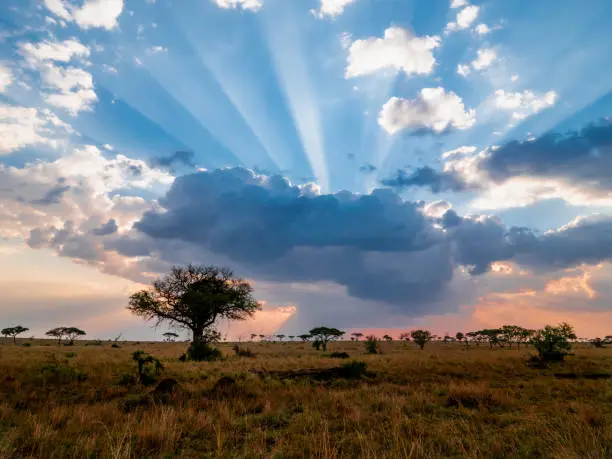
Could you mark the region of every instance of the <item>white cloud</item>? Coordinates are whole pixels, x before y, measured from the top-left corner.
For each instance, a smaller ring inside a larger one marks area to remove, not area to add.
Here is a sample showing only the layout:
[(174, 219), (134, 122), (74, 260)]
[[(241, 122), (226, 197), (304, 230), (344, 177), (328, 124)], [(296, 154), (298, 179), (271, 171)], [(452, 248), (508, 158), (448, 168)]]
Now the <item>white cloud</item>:
[(35, 66), (39, 66), (43, 63), (52, 61), (66, 63), (75, 58), (84, 58), (90, 56), (90, 49), (75, 39), (69, 39), (62, 41), (56, 41), (44, 40), (37, 43), (23, 42), (18, 44), (19, 51), (29, 64)]
[(482, 48), (477, 50), (477, 57), (473, 62), (472, 60), (472, 65), (475, 70), (483, 70), (487, 68), (497, 59), (497, 55), (494, 49), (488, 48)]
[(494, 103), (496, 107), (503, 110), (512, 111), (512, 116), (514, 120), (520, 120), (532, 115), (552, 106), (556, 103), (558, 96), (555, 91), (549, 91), (543, 94), (537, 94), (528, 90), (521, 92), (507, 92), (503, 90), (496, 90), (494, 97)]
[(390, 70), (395, 73), (401, 71), (409, 75), (414, 74), (421, 74), (425, 75), (431, 73), (436, 62), (432, 51), (440, 46), (440, 38), (436, 36), (430, 36), (416, 37), (408, 30), (398, 27), (387, 28), (382, 39), (373, 37), (362, 40), (356, 40), (350, 45), (348, 59), (348, 63), (345, 76), (349, 78), (371, 74), (383, 70)]
[(465, 77), (471, 73), (470, 66), (466, 64), (459, 64), (457, 67), (457, 74), (458, 74)]
[(451, 31), (462, 30), (468, 28), (476, 19), (478, 15), (480, 8), (474, 5), (469, 5), (464, 8), (457, 14), (456, 21), (448, 23), (446, 27), (446, 31)]
[(481, 35), (485, 35), (491, 33), (492, 30), (489, 27), (489, 26), (483, 23), (480, 23), (482, 24), (477, 25), (474, 30), (477, 34)]
[(44, 4), (53, 14), (66, 21), (70, 22), (74, 21), (81, 29), (98, 28), (103, 28), (109, 30), (114, 29), (118, 24), (118, 19), (123, 10), (124, 4), (124, 0), (86, 0), (80, 7), (66, 0), (44, 0)]
[(13, 76), (12, 72), (10, 68), (0, 63), (0, 93), (2, 93), (12, 84), (13, 80)]
[(452, 8), (453, 9), (462, 7), (468, 5), (468, 4), (467, 0), (452, 0), (450, 8)]
[(450, 128), (462, 130), (470, 128), (475, 122), (475, 111), (465, 109), (462, 99), (453, 92), (446, 93), (442, 87), (436, 88), (424, 88), (416, 99), (410, 100), (393, 97), (383, 106), (379, 116), (379, 124), (391, 135), (405, 129), (429, 129), (439, 134)]
[(147, 48), (146, 53), (146, 54), (151, 55), (161, 53), (167, 53), (168, 49), (166, 47), (160, 46), (154, 46)]
[(234, 9), (241, 8), (245, 10), (258, 11), (263, 5), (263, 0), (212, 0), (220, 7), (226, 9)]
[(46, 144), (54, 147), (58, 144), (57, 140), (53, 138), (54, 128), (59, 127), (68, 132), (70, 128), (49, 111), (10, 105), (2, 103), (0, 103), (0, 155), (7, 154), (22, 148), (38, 144)]
[(447, 159), (451, 157), (458, 156), (473, 154), (477, 149), (477, 147), (475, 146), (462, 146), (455, 149), (444, 152), (441, 157), (443, 159)]
[(349, 5), (356, 2), (356, 0), (320, 0), (320, 7), (318, 11), (314, 10), (312, 11), (316, 16), (320, 18), (329, 17), (334, 18), (342, 14), (343, 14), (345, 8)]

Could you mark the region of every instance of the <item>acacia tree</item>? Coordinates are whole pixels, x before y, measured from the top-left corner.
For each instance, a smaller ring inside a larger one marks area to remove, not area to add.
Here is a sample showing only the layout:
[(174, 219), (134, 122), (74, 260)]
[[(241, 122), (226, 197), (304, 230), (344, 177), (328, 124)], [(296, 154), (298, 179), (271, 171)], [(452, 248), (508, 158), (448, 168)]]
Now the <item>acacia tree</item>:
[(178, 339), (179, 335), (177, 333), (171, 332), (166, 332), (161, 336), (164, 336), (166, 342), (174, 342), (177, 337)]
[(310, 330), (309, 334), (314, 339), (313, 344), (318, 349), (322, 346), (323, 351), (326, 351), (328, 342), (339, 338), (346, 333), (336, 328), (322, 327), (317, 327)]
[(424, 348), (425, 344), (427, 344), (433, 337), (430, 331), (426, 330), (422, 330), (414, 330), (409, 333), (414, 343), (418, 345), (422, 351)]
[(85, 336), (86, 332), (76, 327), (65, 327), (65, 334), (67, 337), (69, 341), (69, 345), (73, 345), (76, 338), (80, 336)]
[(404, 346), (406, 342), (410, 342), (410, 334), (409, 332), (405, 332), (400, 334), (399, 339), (402, 341), (404, 341)]
[(306, 342), (310, 340), (311, 336), (310, 334), (300, 334), (302, 335), (298, 335), (298, 339), (299, 338), (303, 341), (301, 342)]
[(390, 335), (386, 334), (383, 337), (384, 340), (388, 342), (392, 342), (393, 340), (393, 339)]
[(50, 330), (45, 333), (46, 337), (47, 336), (53, 337), (58, 339), (58, 343), (57, 341), (58, 346), (61, 345), (61, 341), (63, 337), (66, 333), (66, 327), (57, 327), (55, 328)]
[(252, 295), (253, 289), (249, 282), (235, 277), (231, 270), (212, 266), (190, 265), (184, 267), (174, 266), (169, 274), (153, 282), (152, 288), (135, 293), (130, 297), (128, 309), (136, 315), (148, 320), (155, 320), (157, 325), (166, 322), (192, 331), (193, 342), (207, 343), (217, 320), (223, 318), (230, 320), (244, 320), (252, 316), (261, 307)]
[(531, 340), (541, 359), (546, 360), (562, 360), (572, 348), (571, 341), (576, 339), (576, 335), (572, 326), (565, 322), (555, 326), (548, 325), (535, 333)]
[(11, 336), (12, 336), (14, 344), (16, 345), (16, 337), (20, 334), (24, 333), (30, 329), (19, 325), (18, 326), (5, 328), (1, 330), (0, 331), (1, 334), (6, 337)]
[(363, 338), (363, 333), (357, 332), (353, 332), (355, 333), (351, 333), (351, 336), (357, 341), (359, 341), (362, 336)]

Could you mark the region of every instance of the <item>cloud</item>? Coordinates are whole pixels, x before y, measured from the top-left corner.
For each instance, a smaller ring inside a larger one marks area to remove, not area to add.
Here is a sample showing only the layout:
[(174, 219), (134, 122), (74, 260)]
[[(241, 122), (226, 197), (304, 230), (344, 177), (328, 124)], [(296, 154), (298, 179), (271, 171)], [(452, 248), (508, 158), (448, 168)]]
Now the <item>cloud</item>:
[(383, 38), (372, 37), (365, 39), (353, 41), (349, 48), (347, 66), (345, 74), (345, 78), (352, 78), (371, 74), (386, 70), (395, 73), (402, 71), (408, 75), (418, 74), (426, 75), (431, 73), (436, 62), (432, 51), (440, 46), (440, 38), (436, 36), (425, 36), (419, 37), (415, 36), (409, 31), (400, 27), (392, 27), (385, 30)]
[(23, 42), (18, 44), (19, 52), (24, 58), (29, 67), (39, 72), (45, 89), (51, 89), (51, 93), (43, 93), (43, 97), (48, 104), (67, 110), (71, 115), (75, 116), (81, 111), (92, 110), (94, 104), (98, 99), (94, 89), (93, 77), (90, 73), (80, 68), (64, 65), (74, 61), (88, 57), (90, 53), (90, 49), (75, 39), (63, 40), (65, 41), (44, 40), (37, 43)]
[(471, 72), (470, 66), (465, 64), (459, 64), (457, 67), (457, 74), (458, 74), (464, 77), (468, 76)]
[(450, 8), (454, 9), (463, 7), (464, 6), (468, 5), (468, 4), (467, 0), (452, 0), (450, 7)]
[(494, 98), (494, 103), (496, 107), (503, 110), (512, 111), (512, 117), (516, 120), (520, 120), (537, 113), (547, 108), (554, 106), (558, 98), (556, 91), (549, 91), (543, 94), (538, 95), (528, 90), (522, 92), (507, 92), (501, 89), (495, 91)]
[(213, 0), (220, 8), (227, 9), (234, 9), (241, 8), (245, 10), (256, 11), (263, 7), (263, 0)]
[(99, 227), (92, 230), (92, 234), (99, 236), (105, 236), (113, 234), (118, 231), (118, 226), (115, 219), (110, 218), (108, 222)]
[(194, 157), (194, 153), (190, 151), (177, 151), (167, 156), (158, 156), (151, 158), (149, 162), (151, 166), (157, 168), (173, 170), (173, 166), (177, 165), (181, 165), (186, 166), (190, 168), (195, 168)]
[(13, 80), (13, 75), (11, 69), (0, 62), (0, 93), (5, 92), (8, 87), (12, 84)]
[(474, 5), (469, 5), (464, 8), (457, 14), (456, 21), (448, 23), (445, 30), (448, 32), (466, 29), (475, 21), (478, 15), (480, 8)]
[(455, 149), (444, 152), (441, 156), (442, 160), (447, 159), (453, 157), (464, 155), (472, 154), (476, 152), (477, 148), (476, 146), (462, 146)]
[(54, 186), (48, 191), (45, 194), (42, 198), (32, 201), (33, 204), (45, 206), (59, 203), (62, 197), (65, 193), (72, 188), (68, 185), (64, 185), (65, 179), (61, 178), (63, 179), (58, 180), (58, 184)]
[(80, 28), (86, 30), (92, 28), (103, 28), (108, 30), (112, 30), (118, 26), (118, 19), (123, 10), (124, 4), (124, 0), (85, 0), (81, 6), (78, 6), (73, 3), (66, 0), (44, 0), (44, 4), (53, 14), (62, 19), (69, 22), (76, 22)]
[(367, 163), (366, 163), (359, 168), (360, 172), (367, 173), (371, 173), (376, 171), (377, 169), (377, 167), (371, 164)]
[(475, 111), (465, 109), (462, 99), (453, 92), (447, 92), (441, 87), (435, 88), (423, 88), (416, 99), (410, 100), (393, 97), (383, 106), (379, 116), (379, 124), (390, 134), (394, 134), (403, 130), (428, 130), (438, 134), (450, 129), (464, 130), (472, 127), (475, 122)]
[(465, 189), (465, 184), (461, 180), (450, 173), (436, 171), (429, 166), (425, 166), (417, 169), (411, 173), (409, 173), (402, 169), (398, 170), (394, 175), (381, 181), (382, 185), (394, 188), (429, 187), (433, 193), (439, 193), (445, 191), (461, 191)]
[(482, 24), (478, 24), (474, 29), (474, 30), (477, 34), (482, 36), (488, 34), (492, 32), (492, 30), (487, 24), (481, 23)]
[(0, 155), (7, 154), (22, 148), (39, 144), (44, 144), (53, 147), (57, 147), (59, 140), (56, 131), (59, 129), (64, 135), (69, 132), (70, 128), (59, 120), (53, 113), (47, 110), (38, 110), (34, 108), (29, 108), (16, 106), (5, 104), (0, 102)]
[(337, 17), (343, 14), (345, 8), (349, 5), (356, 2), (356, 0), (320, 0), (320, 6), (318, 10), (319, 11), (313, 10), (313, 12), (317, 17), (322, 18), (328, 17), (333, 18)]
[(494, 49), (486, 48), (482, 48), (477, 50), (477, 56), (475, 60), (471, 64), (474, 69), (479, 71), (487, 68), (497, 59), (497, 55)]

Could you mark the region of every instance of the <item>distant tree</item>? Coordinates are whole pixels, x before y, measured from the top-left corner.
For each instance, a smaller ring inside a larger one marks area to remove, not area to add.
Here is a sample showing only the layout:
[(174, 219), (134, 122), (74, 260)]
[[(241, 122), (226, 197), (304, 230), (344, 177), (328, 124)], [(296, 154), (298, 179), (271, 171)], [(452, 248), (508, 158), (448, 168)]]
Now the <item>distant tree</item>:
[(255, 341), (253, 340), (259, 335), (252, 333), (251, 332), (250, 337), (251, 341)]
[(180, 336), (176, 333), (172, 332), (166, 332), (161, 336), (164, 336), (166, 342), (173, 342)]
[(534, 335), (531, 339), (531, 342), (537, 351), (541, 359), (546, 360), (562, 360), (572, 348), (571, 341), (577, 339), (572, 326), (565, 322), (555, 326), (548, 325), (542, 329), (536, 331)]
[(481, 342), (486, 340), (489, 344), (489, 347), (492, 348), (499, 345), (502, 341), (502, 333), (503, 333), (501, 329), (485, 329), (469, 333), (468, 336), (472, 334), (474, 336)]
[(232, 320), (244, 320), (252, 316), (260, 307), (252, 295), (253, 287), (246, 281), (235, 277), (231, 270), (217, 267), (189, 265), (185, 267), (173, 267), (169, 274), (155, 281), (151, 289), (139, 291), (130, 297), (128, 309), (136, 315), (148, 320), (155, 320), (157, 325), (167, 322), (192, 331), (193, 342), (206, 342), (209, 330), (214, 329), (216, 321), (221, 318)]
[(383, 337), (384, 340), (388, 342), (392, 342), (393, 340), (393, 339), (390, 335), (386, 334)]
[(76, 327), (65, 327), (65, 334), (67, 337), (69, 342), (68, 343), (69, 345), (73, 345), (76, 338), (80, 336), (85, 336), (86, 332)]
[(372, 335), (368, 335), (367, 337), (366, 335), (366, 341), (365, 339), (364, 344), (366, 351), (366, 353), (371, 354), (377, 354), (378, 352), (378, 340), (376, 336)]
[[(336, 328), (324, 327), (317, 327), (310, 330), (309, 334), (313, 337), (313, 345), (317, 342), (319, 347), (322, 347), (323, 351), (326, 351), (328, 342), (332, 340), (335, 340), (343, 336), (346, 333)], [(315, 344), (315, 348), (318, 350), (319, 349)]]
[(351, 333), (351, 336), (355, 338), (356, 341), (359, 341), (362, 336), (363, 338), (363, 333), (357, 332), (353, 332), (355, 333)]
[(445, 344), (451, 341), (451, 338), (449, 334), (447, 333), (446, 333), (443, 338), (443, 341)]
[(410, 333), (408, 332), (403, 332), (405, 333), (401, 333), (399, 337), (400, 341), (401, 340), (405, 342), (403, 343), (410, 342), (411, 338), (410, 337)]
[(6, 337), (10, 336), (13, 338), (13, 342), (16, 346), (16, 337), (21, 334), (24, 333), (30, 329), (19, 325), (18, 326), (5, 328), (1, 330), (0, 331), (1, 334)]
[(279, 340), (280, 341), (282, 342), (286, 335), (282, 334), (277, 334), (276, 336)]
[(455, 336), (455, 339), (460, 343), (464, 342), (465, 340), (466, 348), (466, 349), (469, 348), (469, 342), (468, 338), (465, 334), (461, 332), (457, 332)]
[(527, 346), (527, 345), (536, 331), (531, 329), (521, 328), (517, 337), (516, 338), (517, 345), (517, 349), (520, 349), (520, 345), (521, 343)]
[(310, 340), (312, 336), (309, 334), (300, 334), (302, 335), (298, 335), (298, 339), (299, 338), (304, 342), (306, 342)]
[(258, 335), (261, 341), (263, 341), (265, 337), (265, 335), (261, 334), (259, 335)]
[(414, 343), (418, 345), (422, 351), (425, 345), (432, 339), (432, 335), (430, 331), (426, 330), (418, 330), (414, 330), (409, 333)]
[(57, 327), (55, 328), (50, 330), (45, 333), (46, 337), (47, 336), (53, 337), (58, 339), (58, 343), (57, 341), (58, 346), (61, 345), (61, 341), (64, 336), (65, 336), (66, 332), (66, 327)]
[(515, 325), (503, 325), (501, 328), (501, 336), (500, 340), (504, 342), (504, 343), (508, 343), (510, 350), (512, 346), (512, 343), (517, 343), (517, 350), (520, 346), (519, 340), (524, 329), (522, 327)]
[(606, 344), (612, 344), (612, 335), (608, 335), (604, 337), (604, 340)]
[(605, 341), (598, 337), (595, 337), (591, 342), (592, 345), (597, 348), (604, 348), (605, 346)]
[(289, 335), (288, 337), (292, 342), (295, 338), (295, 335)]

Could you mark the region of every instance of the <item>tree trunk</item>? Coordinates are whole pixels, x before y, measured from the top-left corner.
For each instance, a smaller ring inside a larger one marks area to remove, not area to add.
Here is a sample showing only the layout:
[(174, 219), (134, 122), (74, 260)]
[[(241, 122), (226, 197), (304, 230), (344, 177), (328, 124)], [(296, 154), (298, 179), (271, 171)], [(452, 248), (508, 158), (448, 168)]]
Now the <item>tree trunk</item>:
[(13, 335), (14, 346), (15, 344), (16, 346), (16, 335)]

